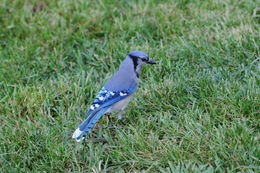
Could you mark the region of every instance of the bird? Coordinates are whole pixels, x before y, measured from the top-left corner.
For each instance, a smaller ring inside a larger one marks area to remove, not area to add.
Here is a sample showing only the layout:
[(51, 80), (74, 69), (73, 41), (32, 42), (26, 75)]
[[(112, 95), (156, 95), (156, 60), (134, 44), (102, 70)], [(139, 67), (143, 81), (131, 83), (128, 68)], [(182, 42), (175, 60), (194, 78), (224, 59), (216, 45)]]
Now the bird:
[(75, 131), (72, 136), (77, 142), (82, 141), (87, 135), (93, 127), (102, 116), (102, 115), (107, 114), (114, 112), (118, 112), (118, 119), (121, 119), (124, 111), (126, 108), (134, 93), (138, 87), (139, 83), (139, 78), (141, 67), (145, 64), (156, 64), (156, 62), (151, 59), (145, 52), (139, 51), (133, 51), (128, 53), (125, 58), (120, 65), (118, 70), (107, 82), (97, 95), (86, 114), (86, 118), (79, 126)]

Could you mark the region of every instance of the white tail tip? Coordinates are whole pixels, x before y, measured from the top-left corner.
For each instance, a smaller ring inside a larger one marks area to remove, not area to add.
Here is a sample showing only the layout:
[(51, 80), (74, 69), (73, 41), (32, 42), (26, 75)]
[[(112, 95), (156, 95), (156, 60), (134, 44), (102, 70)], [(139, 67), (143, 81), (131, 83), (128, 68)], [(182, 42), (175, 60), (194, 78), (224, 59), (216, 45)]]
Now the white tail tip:
[(85, 138), (83, 137), (81, 137), (83, 132), (84, 131), (81, 131), (78, 127), (73, 134), (72, 137), (73, 138), (78, 142), (79, 142)]

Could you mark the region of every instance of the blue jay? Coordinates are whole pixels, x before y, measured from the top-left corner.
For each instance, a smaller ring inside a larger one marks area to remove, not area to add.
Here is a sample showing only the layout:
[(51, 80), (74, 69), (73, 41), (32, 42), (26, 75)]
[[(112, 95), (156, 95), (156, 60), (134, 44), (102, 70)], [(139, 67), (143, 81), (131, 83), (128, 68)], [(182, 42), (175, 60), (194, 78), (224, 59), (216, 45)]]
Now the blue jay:
[(118, 112), (118, 118), (120, 119), (122, 118), (122, 114), (124, 110), (127, 106), (133, 94), (136, 90), (138, 86), (139, 80), (139, 76), (141, 67), (145, 64), (157, 64), (150, 59), (146, 53), (139, 51), (133, 51), (128, 53), (125, 59), (121, 64), (119, 69), (105, 85), (98, 94), (94, 100), (88, 111), (86, 115), (87, 117), (75, 131), (72, 137), (79, 143), (88, 133), (95, 124), (104, 114), (114, 112)]

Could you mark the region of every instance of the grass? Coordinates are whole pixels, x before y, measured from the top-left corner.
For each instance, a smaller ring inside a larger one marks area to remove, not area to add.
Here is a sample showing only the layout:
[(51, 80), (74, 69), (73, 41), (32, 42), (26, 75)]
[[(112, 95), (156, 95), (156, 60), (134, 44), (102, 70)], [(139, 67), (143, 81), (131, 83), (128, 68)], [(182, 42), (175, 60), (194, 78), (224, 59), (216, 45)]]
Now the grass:
[[(110, 0), (106, 1), (66, 0), (62, 1), (44, 0), (0, 0), (0, 156), (0, 172), (162, 172), (258, 172), (260, 168), (260, 51), (260, 15), (259, 4), (254, 0), (210, 0), (198, 1), (190, 0), (162, 1), (118, 1)], [(84, 142), (78, 143), (71, 139), (72, 133), (84, 118), (86, 112), (97, 92), (116, 70), (126, 54), (132, 50), (143, 50), (160, 63), (155, 66), (147, 66), (142, 70), (140, 87), (125, 113), (125, 118), (119, 122), (114, 115), (115, 128), (105, 130), (106, 118), (102, 118)]]

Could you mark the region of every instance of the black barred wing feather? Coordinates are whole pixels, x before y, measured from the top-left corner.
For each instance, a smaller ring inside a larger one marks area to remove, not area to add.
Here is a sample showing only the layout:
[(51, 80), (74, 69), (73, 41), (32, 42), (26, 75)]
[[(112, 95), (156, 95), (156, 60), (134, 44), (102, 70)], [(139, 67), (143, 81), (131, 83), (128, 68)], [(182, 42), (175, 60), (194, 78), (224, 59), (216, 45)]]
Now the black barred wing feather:
[(86, 116), (90, 116), (89, 115), (94, 113), (100, 110), (101, 109), (111, 105), (125, 98), (133, 93), (134, 92), (126, 91), (128, 90), (116, 91), (110, 91), (106, 89), (103, 87), (98, 94), (95, 99), (87, 113)]

